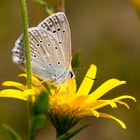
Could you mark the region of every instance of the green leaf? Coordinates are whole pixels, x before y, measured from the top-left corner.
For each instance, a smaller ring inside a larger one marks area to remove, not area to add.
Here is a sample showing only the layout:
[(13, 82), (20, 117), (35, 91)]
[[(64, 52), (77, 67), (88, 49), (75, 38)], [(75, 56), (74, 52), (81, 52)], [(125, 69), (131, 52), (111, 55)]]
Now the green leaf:
[(73, 55), (72, 60), (72, 67), (73, 69), (78, 68), (78, 67), (80, 63), (80, 50), (76, 51), (77, 52)]
[(46, 117), (46, 115), (42, 114), (37, 116), (36, 115), (33, 119), (32, 117), (31, 124), (31, 131), (32, 137), (34, 137), (40, 129), (44, 127), (45, 126), (47, 122)]
[(73, 137), (80, 132), (82, 131), (80, 130), (82, 130), (86, 127), (90, 125), (88, 124), (85, 125), (79, 128), (74, 128), (69, 131), (65, 134), (58, 137), (56, 140), (68, 140)]
[(54, 13), (55, 13), (55, 11), (50, 4), (49, 4), (43, 0), (34, 0), (34, 1), (43, 6), (46, 12), (50, 15)]
[(3, 124), (4, 129), (8, 132), (12, 140), (22, 140), (22, 139), (18, 133), (12, 128), (9, 126), (5, 124)]
[(44, 114), (42, 113), (46, 114), (48, 110), (48, 94), (45, 92), (43, 92), (38, 95), (36, 97), (35, 103), (33, 105), (33, 111), (34, 115)]

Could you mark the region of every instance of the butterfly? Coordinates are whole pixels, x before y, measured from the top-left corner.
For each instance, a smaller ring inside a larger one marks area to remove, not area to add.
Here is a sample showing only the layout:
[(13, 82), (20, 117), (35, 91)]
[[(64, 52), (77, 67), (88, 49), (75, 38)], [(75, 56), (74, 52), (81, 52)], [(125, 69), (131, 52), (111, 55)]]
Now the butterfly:
[[(55, 82), (57, 83), (65, 81), (68, 77), (74, 77), (74, 74), (70, 67), (71, 67), (71, 36), (69, 24), (67, 18), (63, 12), (58, 12), (48, 17), (40, 23), (35, 27), (33, 27), (29, 28), (29, 32), (30, 50), (32, 69), (33, 74), (41, 79), (46, 80), (50, 80), (51, 82)], [(25, 54), (24, 47), (24, 43), (23, 38), (24, 40), (24, 36), (22, 33), (15, 43), (15, 47), (12, 50), (12, 52), (13, 62), (19, 64), (21, 68), (27, 69), (26, 68)]]

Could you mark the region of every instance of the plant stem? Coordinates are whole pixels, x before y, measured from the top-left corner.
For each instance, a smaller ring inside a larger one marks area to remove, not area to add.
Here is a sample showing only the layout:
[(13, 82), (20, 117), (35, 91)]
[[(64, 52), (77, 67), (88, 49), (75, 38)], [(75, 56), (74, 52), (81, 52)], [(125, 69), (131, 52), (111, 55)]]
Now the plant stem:
[[(30, 44), (29, 39), (28, 24), (28, 20), (27, 11), (26, 0), (19, 0), (20, 2), (21, 13), (23, 26), (24, 34), (24, 49), (25, 51), (26, 65), (27, 81), (26, 80), (28, 89), (31, 89), (32, 87), (32, 69), (31, 65), (30, 50)], [(29, 96), (28, 105), (28, 110), (29, 126), (29, 135), (28, 140), (32, 140), (31, 138), (31, 134), (32, 135), (30, 130), (31, 128), (31, 108), (32, 98), (33, 97)]]
[(30, 48), (29, 39), (28, 24), (27, 8), (26, 4), (26, 0), (20, 0), (20, 4), (22, 19), (23, 24), (24, 36), (24, 45), (25, 51), (26, 65), (27, 79), (27, 86), (30, 90), (32, 87), (32, 72), (31, 63), (30, 59), (31, 61), (30, 54)]
[(65, 0), (58, 0), (58, 11), (60, 11), (65, 13)]

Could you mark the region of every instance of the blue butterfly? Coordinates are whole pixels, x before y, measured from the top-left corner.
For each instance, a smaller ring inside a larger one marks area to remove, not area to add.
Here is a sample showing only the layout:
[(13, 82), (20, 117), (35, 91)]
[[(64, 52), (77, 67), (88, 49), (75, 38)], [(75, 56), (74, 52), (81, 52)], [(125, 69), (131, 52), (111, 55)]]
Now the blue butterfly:
[[(39, 26), (29, 28), (30, 48), (31, 59), (32, 69), (33, 74), (40, 78), (44, 80), (49, 80), (53, 82), (57, 82), (57, 83), (65, 81), (68, 77), (74, 77), (74, 73), (70, 70), (71, 64), (71, 35), (68, 21), (64, 13), (60, 12), (58, 12), (48, 17), (38, 25)], [(16, 40), (15, 46), (12, 51), (13, 55), (13, 62), (18, 64), (23, 68), (25, 69), (26, 67), (23, 38), (24, 38), (23, 34), (21, 34), (17, 41)]]

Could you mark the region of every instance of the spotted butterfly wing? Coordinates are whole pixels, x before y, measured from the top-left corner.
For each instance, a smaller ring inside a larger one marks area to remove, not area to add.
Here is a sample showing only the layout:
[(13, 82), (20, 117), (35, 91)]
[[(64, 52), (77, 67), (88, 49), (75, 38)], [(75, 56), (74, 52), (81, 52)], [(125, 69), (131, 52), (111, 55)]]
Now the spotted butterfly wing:
[(68, 70), (69, 70), (71, 61), (71, 35), (68, 21), (64, 13), (60, 12), (59, 12), (55, 14), (54, 14), (51, 16), (50, 16), (40, 23), (37, 27), (42, 28), (40, 29), (44, 29), (50, 32), (54, 35), (58, 42), (63, 56), (59, 56), (61, 57), (64, 57), (63, 62), (61, 62), (65, 64), (65, 69)]
[[(29, 29), (30, 39), (30, 47), (31, 55), (32, 69), (33, 73), (39, 77), (46, 80), (57, 81), (62, 81), (68, 76), (71, 59), (71, 49), (70, 38), (68, 40), (68, 37), (70, 37), (70, 33), (69, 26), (66, 18), (64, 14), (62, 13), (57, 13), (53, 15), (52, 15), (42, 22), (36, 27), (31, 28)], [(12, 52), (13, 52), (13, 61), (25, 67), (25, 57), (23, 43), (23, 35), (21, 35), (17, 41), (16, 40), (15, 46)], [(56, 17), (58, 22), (53, 22), (53, 25), (51, 24), (50, 30), (49, 30), (45, 28), (50, 26), (41, 27), (44, 25), (44, 23), (48, 24), (49, 21), (50, 23), (50, 19), (56, 19), (53, 17)], [(66, 43), (67, 39), (70, 43)], [(67, 44), (69, 46), (64, 46)], [(55, 33), (53, 32), (56, 31)]]

